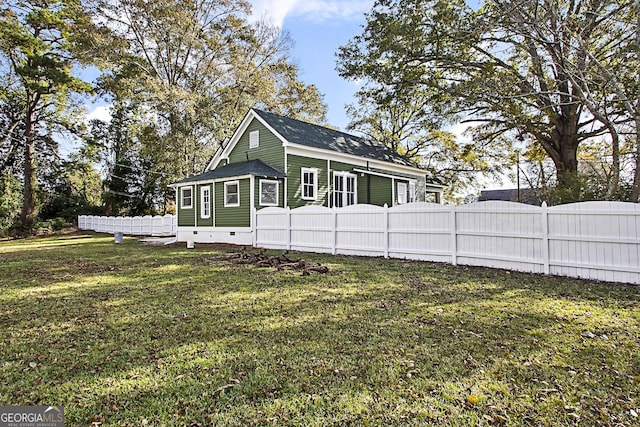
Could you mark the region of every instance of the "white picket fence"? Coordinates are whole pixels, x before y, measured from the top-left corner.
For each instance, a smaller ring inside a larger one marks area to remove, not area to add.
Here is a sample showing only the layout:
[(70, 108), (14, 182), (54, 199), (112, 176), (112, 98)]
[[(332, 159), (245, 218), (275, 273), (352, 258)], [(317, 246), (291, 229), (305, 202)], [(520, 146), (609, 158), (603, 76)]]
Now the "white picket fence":
[(118, 232), (128, 235), (150, 235), (167, 236), (176, 235), (177, 229), (177, 216), (168, 214), (163, 216), (147, 216), (125, 217), (99, 216), (78, 216), (78, 228), (82, 230), (89, 230), (112, 234)]
[(508, 202), (489, 201), (460, 206), (448, 206), (426, 203), (413, 203), (390, 208), (367, 205), (356, 205), (345, 208), (305, 207), (294, 209), (270, 207), (255, 212), (254, 231), (254, 247), (368, 256), (378, 256), (463, 264), (616, 282), (640, 284), (640, 205), (620, 202), (587, 202), (551, 207), (540, 207)]

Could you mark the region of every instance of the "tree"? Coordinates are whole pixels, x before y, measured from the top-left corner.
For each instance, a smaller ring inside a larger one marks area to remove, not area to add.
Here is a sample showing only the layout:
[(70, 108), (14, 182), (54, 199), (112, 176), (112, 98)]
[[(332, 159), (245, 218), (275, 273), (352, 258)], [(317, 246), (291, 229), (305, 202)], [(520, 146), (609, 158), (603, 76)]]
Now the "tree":
[(21, 186), (17, 178), (9, 174), (0, 174), (0, 234), (4, 234), (7, 229), (13, 225), (20, 212), (20, 207), (22, 204), (21, 196), (22, 191)]
[(383, 143), (388, 147), (422, 166), (429, 171), (431, 176), (447, 183), (449, 193), (455, 194), (474, 183), (479, 172), (495, 175), (502, 171), (505, 165), (501, 158), (502, 154), (510, 149), (508, 142), (500, 139), (484, 145), (459, 142), (452, 133), (440, 130), (446, 124), (445, 115), (441, 110), (434, 110), (438, 106), (436, 100), (440, 95), (433, 91), (420, 87), (387, 84), (366, 86), (357, 92), (358, 106), (350, 105), (347, 110), (352, 119), (348, 127)]
[[(542, 148), (554, 164), (559, 186), (569, 189), (565, 201), (576, 200), (580, 193), (574, 188), (578, 171), (578, 147), (584, 141), (608, 132), (609, 128), (591, 115), (566, 66), (570, 63), (591, 80), (593, 70), (584, 61), (585, 51), (575, 44), (574, 34), (578, 33), (588, 46), (597, 46), (602, 36), (599, 26), (601, 18), (619, 3), (609, 1), (520, 0), (516, 1), (486, 0), (478, 10), (473, 10), (463, 1), (378, 0), (368, 18), (364, 32), (339, 50), (339, 72), (343, 77), (421, 86), (444, 94), (438, 102), (448, 114), (479, 123), (474, 134), (478, 141), (489, 141), (501, 136)], [(629, 4), (620, 3), (620, 7), (628, 8)]]
[(120, 38), (126, 42), (123, 58), (102, 81), (102, 86), (117, 103), (130, 102), (138, 106), (139, 122), (135, 130), (141, 159), (151, 167), (147, 189), (157, 188), (165, 197), (165, 206), (173, 193), (166, 186), (173, 180), (200, 172), (220, 144), (229, 137), (248, 109), (255, 106), (261, 106), (298, 117), (323, 121), (326, 109), (316, 87), (302, 84), (298, 79), (297, 68), (288, 61), (289, 39), (275, 29), (263, 23), (248, 25), (249, 4), (240, 0), (167, 0), (151, 2), (144, 0), (102, 1), (101, 13)]
[(86, 42), (86, 36), (93, 24), (91, 18), (84, 9), (81, 0), (34, 1), (30, 2), (16, 0), (6, 2), (1, 10), (2, 16), (0, 23), (0, 52), (7, 60), (9, 72), (16, 76), (15, 86), (10, 89), (20, 93), (23, 109), (21, 116), (23, 125), (21, 138), (23, 142), (23, 204), (21, 212), (22, 228), (31, 229), (36, 215), (37, 182), (36, 155), (38, 132), (44, 129), (45, 133), (50, 133), (53, 127), (62, 124), (60, 112), (64, 110), (67, 98), (70, 94), (91, 91), (91, 86), (73, 75), (73, 66), (79, 62), (73, 51)]
[(612, 139), (613, 177), (607, 193), (610, 198), (617, 190), (620, 168), (620, 134), (630, 134), (635, 142), (635, 169), (630, 199), (635, 202), (640, 201), (640, 12), (640, 0), (631, 2), (612, 2), (598, 18), (597, 29), (600, 33), (596, 44), (578, 32), (574, 33), (574, 45), (580, 53), (585, 66), (595, 78), (590, 78), (583, 73), (581, 64), (567, 63), (566, 67), (572, 82), (577, 88), (593, 116), (603, 123), (609, 128)]

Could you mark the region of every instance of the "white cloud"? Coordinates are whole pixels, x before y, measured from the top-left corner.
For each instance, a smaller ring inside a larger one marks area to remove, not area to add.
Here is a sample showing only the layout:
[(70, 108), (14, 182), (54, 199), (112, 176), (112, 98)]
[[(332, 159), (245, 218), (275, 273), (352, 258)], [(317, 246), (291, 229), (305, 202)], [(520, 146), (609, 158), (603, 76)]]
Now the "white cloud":
[(282, 27), (284, 20), (290, 16), (317, 22), (321, 22), (331, 20), (351, 20), (361, 18), (364, 13), (370, 10), (373, 4), (373, 0), (251, 0), (253, 12), (253, 19), (257, 20), (266, 15), (277, 27)]
[(300, 0), (251, 0), (252, 8), (252, 17), (255, 21), (265, 17), (275, 25), (281, 28), (286, 17), (292, 10), (299, 1)]
[(98, 106), (88, 113), (86, 117), (88, 121), (96, 119), (106, 122), (110, 122), (111, 118), (110, 110), (112, 106), (108, 105)]
[(347, 20), (360, 19), (364, 13), (369, 11), (373, 4), (373, 0), (308, 0), (299, 3), (292, 11), (292, 16), (298, 16), (319, 22), (330, 20)]

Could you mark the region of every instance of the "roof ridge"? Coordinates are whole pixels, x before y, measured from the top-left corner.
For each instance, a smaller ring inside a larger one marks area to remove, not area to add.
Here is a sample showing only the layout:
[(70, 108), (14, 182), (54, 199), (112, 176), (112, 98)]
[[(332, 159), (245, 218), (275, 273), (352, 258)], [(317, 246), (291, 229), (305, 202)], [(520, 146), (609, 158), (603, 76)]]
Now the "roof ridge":
[(362, 136), (355, 135), (344, 131), (323, 125), (318, 124), (295, 118), (263, 110), (256, 108), (252, 108), (255, 112), (267, 114), (294, 121), (307, 125), (322, 128), (348, 136), (352, 138), (356, 138), (362, 140), (375, 142), (383, 146), (385, 145), (383, 143), (373, 138)]

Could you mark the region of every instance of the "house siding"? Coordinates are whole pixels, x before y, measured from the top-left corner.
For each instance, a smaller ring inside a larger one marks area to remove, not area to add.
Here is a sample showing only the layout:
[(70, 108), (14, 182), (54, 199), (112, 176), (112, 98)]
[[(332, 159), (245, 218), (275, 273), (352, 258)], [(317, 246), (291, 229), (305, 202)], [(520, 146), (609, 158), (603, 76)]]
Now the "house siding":
[[(253, 119), (246, 129), (229, 155), (229, 163), (233, 163), (244, 162), (250, 160), (259, 160), (279, 171), (284, 172), (284, 148), (281, 141), (256, 119)], [(259, 146), (256, 148), (249, 148), (249, 134), (255, 130), (259, 131)], [(224, 165), (224, 162), (220, 162), (219, 167)]]
[[(195, 206), (196, 210), (195, 214), (197, 214), (198, 218), (198, 226), (213, 226), (213, 205), (211, 202), (213, 194), (212, 188), (211, 184), (204, 184), (200, 185), (197, 185), (196, 197), (196, 201)], [(201, 213), (202, 215), (202, 209), (201, 190), (204, 186), (210, 188), (210, 214), (209, 218), (202, 218)]]
[(284, 197), (283, 198), (284, 186), (284, 181), (281, 179), (277, 179), (260, 177), (256, 177), (254, 181), (254, 205), (258, 210), (270, 206), (260, 206), (260, 181), (263, 180), (274, 181), (278, 181), (279, 185), (278, 186), (278, 207), (284, 207), (283, 203)]
[[(240, 206), (236, 207), (224, 207), (224, 182), (216, 182), (215, 185), (215, 227), (250, 227), (251, 217), (250, 178), (239, 179), (239, 190)], [(230, 179), (225, 182), (236, 181), (236, 179)]]
[[(288, 155), (287, 160), (287, 205), (292, 208), (295, 208), (308, 205), (321, 205), (328, 206), (328, 195), (327, 160), (324, 160), (294, 155)], [(316, 200), (302, 200), (301, 168), (314, 168), (318, 170), (318, 192)]]
[[(368, 178), (370, 182), (369, 186), (370, 190), (370, 201), (362, 201), (359, 203), (368, 203), (381, 206), (387, 205), (392, 207), (392, 179), (373, 175), (369, 175)], [(367, 186), (366, 181), (367, 177), (365, 175), (365, 181), (364, 185)]]
[(178, 226), (195, 226), (195, 211), (196, 213), (195, 203), (192, 203), (193, 207), (185, 209), (182, 207), (182, 203), (181, 188), (191, 187), (193, 191), (192, 193), (192, 197), (195, 197), (195, 190), (194, 185), (189, 185), (187, 186), (182, 186), (178, 188), (177, 202), (178, 222)]

